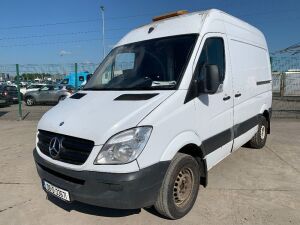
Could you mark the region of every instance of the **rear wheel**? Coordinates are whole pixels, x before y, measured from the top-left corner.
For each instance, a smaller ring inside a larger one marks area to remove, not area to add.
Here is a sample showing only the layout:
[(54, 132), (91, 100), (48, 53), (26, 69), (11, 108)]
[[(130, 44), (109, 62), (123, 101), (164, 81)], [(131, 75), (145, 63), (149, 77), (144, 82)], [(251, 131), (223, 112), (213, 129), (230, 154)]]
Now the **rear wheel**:
[(33, 97), (29, 96), (30, 97), (26, 97), (25, 102), (27, 106), (33, 106), (35, 102)]
[(268, 122), (264, 116), (260, 116), (259, 119), (258, 130), (256, 134), (254, 136), (248, 143), (249, 147), (257, 149), (260, 149), (264, 147), (267, 139)]
[(166, 174), (161, 188), (159, 194), (158, 198), (154, 206), (157, 211), (162, 215), (171, 219), (178, 219), (186, 215), (190, 211), (193, 206), (198, 194), (200, 179), (200, 175), (199, 166), (196, 160), (192, 156), (181, 153), (177, 153), (171, 163)]

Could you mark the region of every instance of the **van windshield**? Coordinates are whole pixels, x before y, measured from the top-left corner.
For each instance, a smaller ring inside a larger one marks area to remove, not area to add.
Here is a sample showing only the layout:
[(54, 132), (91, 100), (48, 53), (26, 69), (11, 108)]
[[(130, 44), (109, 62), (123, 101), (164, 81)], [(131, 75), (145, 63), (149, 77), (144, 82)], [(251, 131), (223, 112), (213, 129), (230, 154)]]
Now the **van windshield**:
[(141, 90), (174, 89), (177, 87), (188, 63), (198, 35), (196, 34), (190, 34), (188, 35), (184, 35), (148, 40), (117, 47), (110, 52), (110, 53), (100, 65), (91, 78), (85, 86), (84, 90)]

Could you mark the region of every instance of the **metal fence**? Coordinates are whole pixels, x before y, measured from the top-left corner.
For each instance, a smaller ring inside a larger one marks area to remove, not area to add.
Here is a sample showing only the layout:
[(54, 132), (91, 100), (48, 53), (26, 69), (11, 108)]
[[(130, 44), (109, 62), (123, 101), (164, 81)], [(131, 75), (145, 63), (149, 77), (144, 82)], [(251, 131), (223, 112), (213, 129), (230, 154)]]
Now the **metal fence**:
[(273, 92), (275, 95), (282, 96), (300, 96), (300, 72), (298, 73), (273, 73), (272, 76), (273, 88)]
[(273, 92), (275, 96), (287, 97), (292, 96), (300, 96), (300, 55), (295, 55), (293, 56), (283, 56), (271, 57), (272, 75), (273, 88)]
[(272, 71), (281, 72), (286, 72), (290, 70), (300, 69), (300, 54), (292, 56), (275, 56), (271, 57)]
[[(54, 76), (57, 75), (66, 75), (72, 72), (75, 72), (75, 67), (76, 63), (69, 63), (65, 64), (19, 64), (19, 71), (21, 75), (25, 73), (30, 73), (49, 74)], [(4, 74), (7, 79), (7, 76), (12, 77), (16, 75), (16, 64), (4, 64), (0, 65), (0, 74)], [(87, 71), (91, 73), (93, 73), (99, 64), (93, 63), (77, 63), (77, 67), (78, 71)]]
[[(273, 87), (273, 94), (280, 96), (300, 96), (300, 61), (300, 56), (292, 56), (288, 57), (272, 57), (271, 60), (272, 65)], [(65, 64), (19, 64), (19, 74), (40, 74), (41, 76), (46, 75), (54, 80), (61, 79), (66, 75), (72, 72), (74, 73), (77, 68), (78, 72), (88, 71), (89, 73), (93, 73), (99, 64), (95, 63), (69, 63)], [(0, 81), (7, 80), (8, 77), (11, 81), (16, 74), (16, 64), (0, 64)], [(294, 72), (287, 72), (293, 69)], [(294, 70), (299, 70), (299, 72), (295, 72)]]
[[(294, 115), (299, 115), (300, 119), (300, 53), (299, 56), (283, 57), (272, 57), (271, 60), (272, 71), (273, 99), (273, 112), (278, 113), (283, 117)], [(0, 65), (0, 82), (9, 80), (18, 83), (15, 75), (19, 74), (19, 82), (25, 77), (21, 75), (28, 74), (33, 74), (42, 80), (50, 80), (58, 82), (70, 73), (83, 72), (93, 73), (99, 64), (97, 63), (67, 63), (65, 64), (4, 64)], [(22, 119), (21, 99), (19, 102), (19, 109), (18, 118)]]

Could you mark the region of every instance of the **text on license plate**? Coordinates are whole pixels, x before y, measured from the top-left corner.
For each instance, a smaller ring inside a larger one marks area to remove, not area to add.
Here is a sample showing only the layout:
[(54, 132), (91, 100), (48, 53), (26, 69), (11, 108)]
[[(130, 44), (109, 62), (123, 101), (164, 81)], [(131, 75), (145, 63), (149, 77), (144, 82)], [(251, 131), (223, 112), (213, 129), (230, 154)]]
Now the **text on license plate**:
[(70, 201), (69, 192), (55, 186), (51, 184), (46, 181), (43, 181), (43, 185), (45, 189), (45, 190), (54, 195), (66, 201)]

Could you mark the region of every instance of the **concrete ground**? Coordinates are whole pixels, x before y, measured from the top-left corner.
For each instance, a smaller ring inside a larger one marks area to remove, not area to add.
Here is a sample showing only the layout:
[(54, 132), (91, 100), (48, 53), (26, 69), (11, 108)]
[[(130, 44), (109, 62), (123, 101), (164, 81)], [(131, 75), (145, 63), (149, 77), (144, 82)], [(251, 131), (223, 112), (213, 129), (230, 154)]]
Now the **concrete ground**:
[[(54, 105), (42, 105), (26, 106), (24, 102), (23, 102), (21, 108), (22, 106), (22, 118), (25, 120), (31, 120), (29, 121), (35, 120), (39, 120), (44, 113), (50, 109)], [(8, 107), (1, 107), (0, 110), (0, 120), (18, 120), (19, 118), (19, 109), (18, 104), (14, 104)]]
[(54, 198), (48, 199), (42, 189), (34, 164), (32, 154), (35, 139), (36, 121), (12, 121), (0, 120), (0, 224), (113, 224), (182, 224), (187, 225), (198, 224), (218, 225), (247, 224), (275, 225), (300, 224), (300, 120), (273, 120), (272, 125), (272, 134), (268, 136), (266, 147), (260, 150), (241, 148), (216, 166), (209, 173), (209, 182), (207, 188), (200, 188), (198, 198), (193, 208), (189, 214), (180, 220), (174, 221), (161, 218), (151, 209), (131, 210), (115, 210), (96, 207), (77, 203), (69, 205)]

